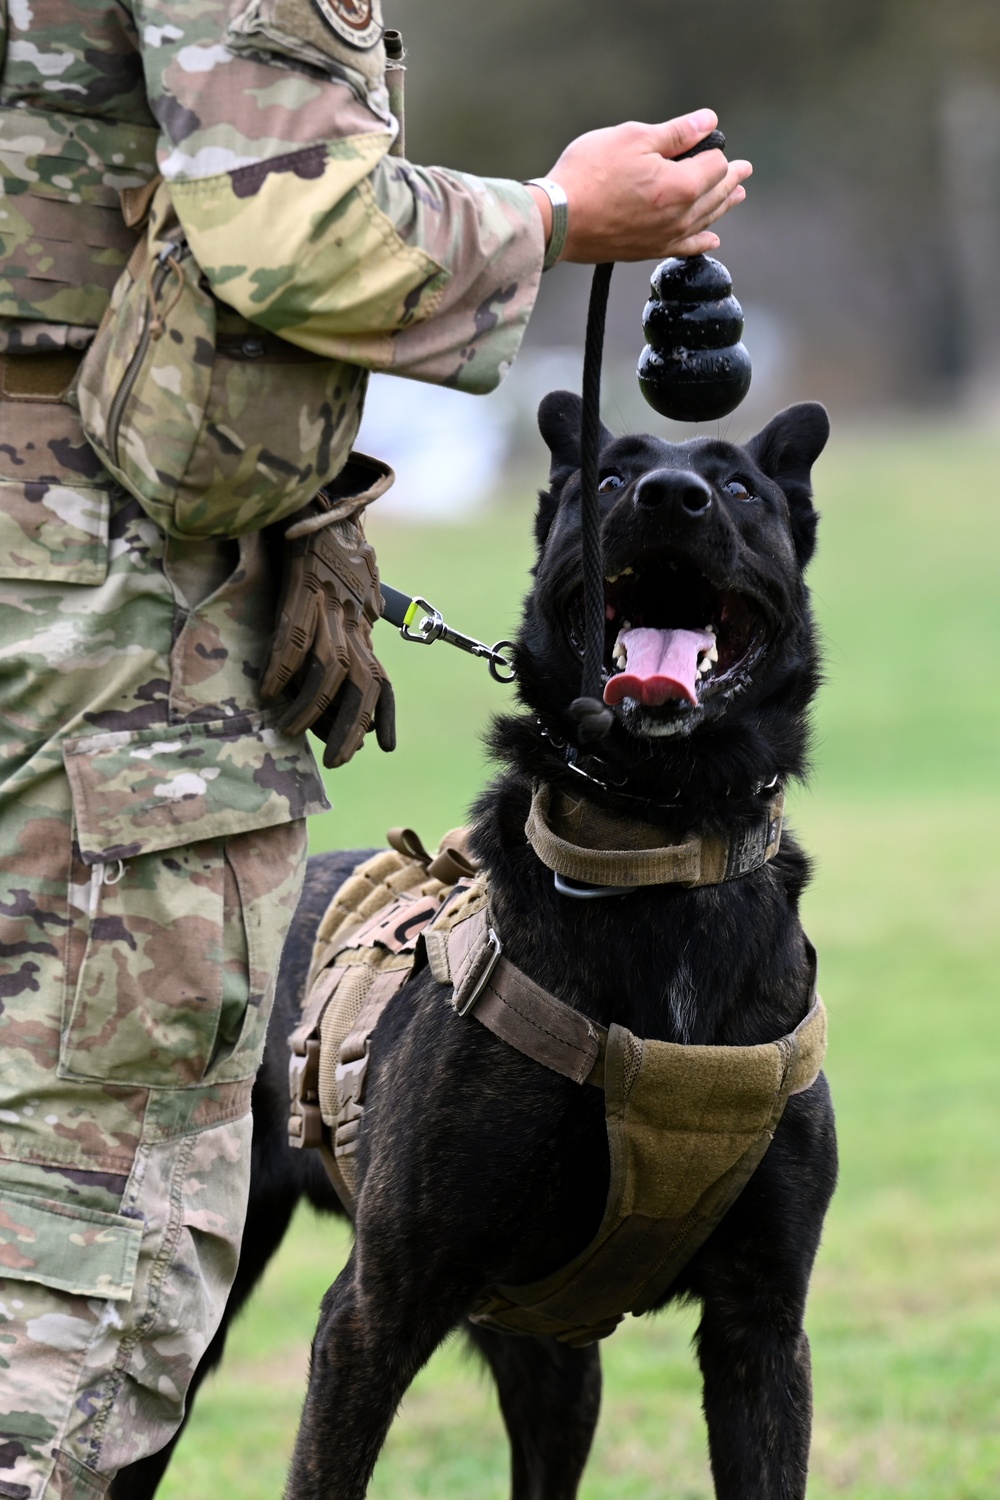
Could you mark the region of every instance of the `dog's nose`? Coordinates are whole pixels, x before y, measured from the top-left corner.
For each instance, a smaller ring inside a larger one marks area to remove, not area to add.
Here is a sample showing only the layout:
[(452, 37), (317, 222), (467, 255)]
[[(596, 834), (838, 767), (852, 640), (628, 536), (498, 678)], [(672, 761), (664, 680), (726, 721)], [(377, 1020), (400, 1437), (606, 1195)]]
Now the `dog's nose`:
[(691, 471), (664, 469), (649, 473), (641, 479), (634, 493), (635, 504), (649, 508), (669, 504), (675, 511), (679, 510), (691, 517), (700, 517), (707, 513), (712, 503), (712, 492), (707, 482)]

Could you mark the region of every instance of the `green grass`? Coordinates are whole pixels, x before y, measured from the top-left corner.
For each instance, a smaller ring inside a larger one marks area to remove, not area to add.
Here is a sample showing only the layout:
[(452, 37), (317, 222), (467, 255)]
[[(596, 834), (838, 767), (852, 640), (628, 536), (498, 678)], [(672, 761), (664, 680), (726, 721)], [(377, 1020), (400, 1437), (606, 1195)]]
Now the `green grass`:
[[(808, 1322), (814, 1353), (816, 1415), (810, 1496), (815, 1500), (994, 1500), (1000, 1492), (1000, 949), (997, 918), (1000, 838), (1000, 610), (996, 607), (1000, 514), (994, 491), (1000, 439), (955, 429), (864, 438), (838, 435), (816, 474), (823, 523), (812, 583), (826, 646), (828, 680), (818, 710), (814, 780), (793, 798), (792, 819), (818, 863), (805, 908), (832, 1023), (828, 1068), (838, 1111), (843, 1171), (813, 1283)], [(245, 1500), (278, 1497), (304, 1386), (306, 1350), (320, 1296), (347, 1253), (344, 1234), (303, 1216), (234, 1337), (224, 1372), (206, 1388), (165, 1490), (166, 1500), (208, 1496), (228, 1484)], [(377, 842), (392, 822), (412, 822), (429, 841), (461, 820), (485, 773), (478, 737), (490, 711), (507, 700), (482, 665), (440, 645), (423, 650), (388, 635), (381, 652), (399, 690), (400, 750), (388, 759), (370, 747), (332, 781), (336, 810), (313, 823), (314, 848)], [(655, 1320), (631, 1321), (604, 1346), (606, 1402), (583, 1492), (587, 1500), (710, 1500), (697, 1375), (689, 1347), (695, 1316), (673, 1310)], [(374, 1500), (502, 1500), (507, 1493), (506, 1448), (491, 1391), (456, 1342), (439, 1353), (411, 1390), (376, 1473)], [(454, 624), (491, 640), (512, 629), (529, 559), (529, 510), (514, 503), (473, 527), (412, 529), (372, 524), (386, 579), (431, 598)]]

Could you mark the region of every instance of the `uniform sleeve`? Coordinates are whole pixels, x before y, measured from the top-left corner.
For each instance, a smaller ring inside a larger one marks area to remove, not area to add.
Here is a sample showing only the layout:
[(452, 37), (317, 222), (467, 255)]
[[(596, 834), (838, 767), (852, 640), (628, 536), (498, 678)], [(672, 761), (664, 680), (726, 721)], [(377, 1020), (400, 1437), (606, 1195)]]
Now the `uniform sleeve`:
[[(387, 154), (396, 131), (379, 77), (351, 67), (355, 57), (331, 27), (328, 40), (321, 27), (324, 8), (306, 0), (283, 0), (282, 26), (257, 24), (271, 13), (260, 0), (234, 10), (222, 0), (165, 0), (141, 7), (140, 38), (150, 100), (162, 132), (158, 159), (195, 256), (219, 297), (255, 322), (314, 354), (479, 393), (496, 387), (516, 353), (536, 296), (544, 250), (542, 222), (529, 191), (518, 183), (419, 167)], [(334, 15), (364, 8), (334, 3)]]

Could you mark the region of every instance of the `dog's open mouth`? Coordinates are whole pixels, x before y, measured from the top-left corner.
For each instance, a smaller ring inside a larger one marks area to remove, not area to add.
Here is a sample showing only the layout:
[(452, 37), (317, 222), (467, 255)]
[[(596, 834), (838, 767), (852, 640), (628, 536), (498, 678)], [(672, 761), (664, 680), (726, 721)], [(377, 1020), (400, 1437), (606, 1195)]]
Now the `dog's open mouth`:
[[(751, 600), (735, 591), (717, 587), (688, 564), (663, 554), (647, 555), (605, 578), (604, 701), (630, 717), (640, 716), (647, 733), (670, 733), (717, 693), (729, 696), (743, 686), (766, 643), (766, 622)], [(569, 634), (575, 648), (582, 656), (583, 632), (582, 592), (575, 598), (569, 612)]]

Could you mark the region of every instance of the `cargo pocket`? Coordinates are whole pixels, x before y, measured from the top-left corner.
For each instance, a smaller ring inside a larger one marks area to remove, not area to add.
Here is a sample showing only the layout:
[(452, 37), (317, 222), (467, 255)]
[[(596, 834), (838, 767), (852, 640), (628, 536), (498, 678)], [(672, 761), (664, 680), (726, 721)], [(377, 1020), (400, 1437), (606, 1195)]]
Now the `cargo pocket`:
[(74, 1295), (122, 1302), (131, 1299), (143, 1227), (141, 1220), (80, 1206), (66, 1207), (50, 1200), (4, 1191), (0, 1197), (0, 1279), (28, 1281)]
[(86, 886), (88, 928), (86, 946), (75, 984), (69, 973), (60, 1052), (60, 1075), (139, 1086), (186, 1087), (205, 1079), (221, 1015), (223, 974), (245, 967), (246, 948), (239, 910), (225, 911), (223, 840), (217, 838), (94, 865)]
[[(73, 795), (78, 861), (70, 884), (80, 937), (69, 951), (83, 954), (67, 966), (59, 1075), (131, 1086), (182, 1089), (221, 1077), (248, 1076), (256, 1063), (243, 1046), (246, 1033), (257, 1034), (256, 1014), (271, 977), (255, 959), (260, 940), (248, 940), (248, 927), (281, 926), (277, 910), (262, 912), (255, 890), (267, 884), (263, 871), (255, 880), (247, 874), (247, 851), (272, 828), (280, 845), (284, 826), (326, 806), (317, 770), (305, 743), (285, 737), (257, 719), (85, 737), (63, 747)], [(288, 847), (296, 851), (285, 881), (293, 902), (301, 861), (301, 834), (297, 827)]]

